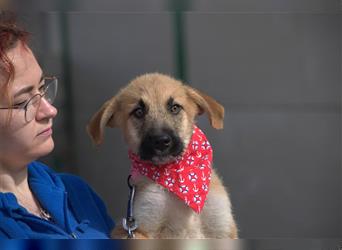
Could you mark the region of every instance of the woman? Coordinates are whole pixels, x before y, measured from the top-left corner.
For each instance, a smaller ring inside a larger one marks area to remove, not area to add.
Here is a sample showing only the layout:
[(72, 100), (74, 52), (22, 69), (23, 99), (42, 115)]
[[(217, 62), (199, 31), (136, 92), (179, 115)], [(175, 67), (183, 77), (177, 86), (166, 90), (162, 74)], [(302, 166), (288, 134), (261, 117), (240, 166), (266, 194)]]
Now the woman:
[(50, 168), (34, 160), (51, 152), (54, 147), (52, 132), (53, 119), (57, 114), (57, 109), (52, 105), (57, 92), (57, 79), (53, 77), (47, 77), (43, 73), (27, 43), (28, 33), (17, 27), (8, 13), (1, 12), (0, 17), (0, 238), (55, 238), (108, 238), (114, 223), (107, 213), (103, 202), (86, 183), (79, 178), (71, 175), (54, 173)]

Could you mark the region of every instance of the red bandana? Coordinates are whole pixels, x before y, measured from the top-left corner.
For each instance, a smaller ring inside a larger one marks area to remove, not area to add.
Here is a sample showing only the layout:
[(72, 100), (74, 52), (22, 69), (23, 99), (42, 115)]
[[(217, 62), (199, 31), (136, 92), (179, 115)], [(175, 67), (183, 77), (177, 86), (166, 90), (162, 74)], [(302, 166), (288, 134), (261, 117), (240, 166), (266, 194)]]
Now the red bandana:
[(205, 135), (198, 127), (194, 126), (193, 134), (190, 142), (184, 154), (181, 156), (174, 162), (158, 166), (153, 165), (151, 162), (142, 160), (135, 154), (130, 151), (129, 155), (132, 166), (131, 173), (134, 179), (138, 174), (146, 176), (175, 194), (197, 213), (200, 213), (203, 207), (208, 193), (211, 175), (212, 149)]

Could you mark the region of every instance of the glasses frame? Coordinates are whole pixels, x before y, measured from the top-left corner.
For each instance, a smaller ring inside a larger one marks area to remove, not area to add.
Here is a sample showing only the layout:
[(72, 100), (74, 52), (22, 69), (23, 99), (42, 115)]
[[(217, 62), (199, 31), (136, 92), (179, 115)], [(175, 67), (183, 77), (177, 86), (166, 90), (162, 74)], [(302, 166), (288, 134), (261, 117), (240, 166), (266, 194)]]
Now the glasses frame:
[(29, 120), (27, 118), (27, 113), (28, 107), (32, 100), (38, 96), (40, 96), (39, 102), (36, 109), (36, 113), (37, 113), (38, 108), (40, 107), (41, 99), (44, 98), (47, 92), (49, 85), (55, 83), (56, 85), (55, 95), (53, 100), (51, 102), (47, 101), (51, 104), (53, 104), (54, 101), (57, 94), (58, 85), (58, 81), (57, 77), (53, 76), (44, 76), (41, 81), (41, 82), (47, 80), (53, 80), (50, 82), (45, 86), (43, 85), (45, 87), (42, 93), (38, 93), (34, 95), (30, 98), (24, 103), (19, 105), (15, 105), (10, 107), (0, 107), (0, 110), (11, 109), (24, 109), (25, 111), (25, 121), (28, 122), (32, 121), (36, 114), (33, 116), (33, 118)]

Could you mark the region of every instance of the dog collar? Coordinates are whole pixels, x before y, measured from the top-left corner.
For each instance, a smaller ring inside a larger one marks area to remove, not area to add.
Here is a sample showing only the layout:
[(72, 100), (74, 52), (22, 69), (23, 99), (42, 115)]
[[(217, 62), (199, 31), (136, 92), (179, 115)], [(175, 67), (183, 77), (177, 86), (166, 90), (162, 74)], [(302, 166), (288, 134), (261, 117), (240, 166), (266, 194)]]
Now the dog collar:
[(172, 193), (185, 202), (185, 204), (192, 208), (195, 212), (200, 213), (204, 205), (208, 193), (211, 176), (212, 148), (203, 132), (196, 126), (194, 126), (193, 134), (185, 152), (182, 156), (178, 157), (174, 162), (158, 166), (154, 166), (152, 162), (140, 160), (139, 156), (130, 151), (129, 152), (129, 157), (131, 161), (131, 173), (133, 177), (140, 175), (146, 176), (158, 184), (169, 190)]

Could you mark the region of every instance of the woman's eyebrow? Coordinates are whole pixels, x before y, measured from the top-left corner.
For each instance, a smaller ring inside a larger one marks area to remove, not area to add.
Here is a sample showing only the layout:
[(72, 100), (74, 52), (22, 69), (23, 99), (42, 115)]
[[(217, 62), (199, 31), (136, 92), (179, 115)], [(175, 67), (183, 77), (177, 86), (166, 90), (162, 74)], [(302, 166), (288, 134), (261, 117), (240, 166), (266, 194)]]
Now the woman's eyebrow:
[(14, 94), (14, 98), (15, 98), (23, 94), (33, 92), (31, 91), (35, 88), (34, 87), (32, 84), (31, 86), (27, 86), (21, 89), (16, 93)]
[[(13, 98), (15, 98), (23, 94), (32, 92), (32, 90), (33, 90), (35, 86), (33, 85), (29, 85), (31, 86), (26, 86), (15, 93)], [(39, 81), (39, 84), (43, 79), (44, 77), (42, 73)]]

